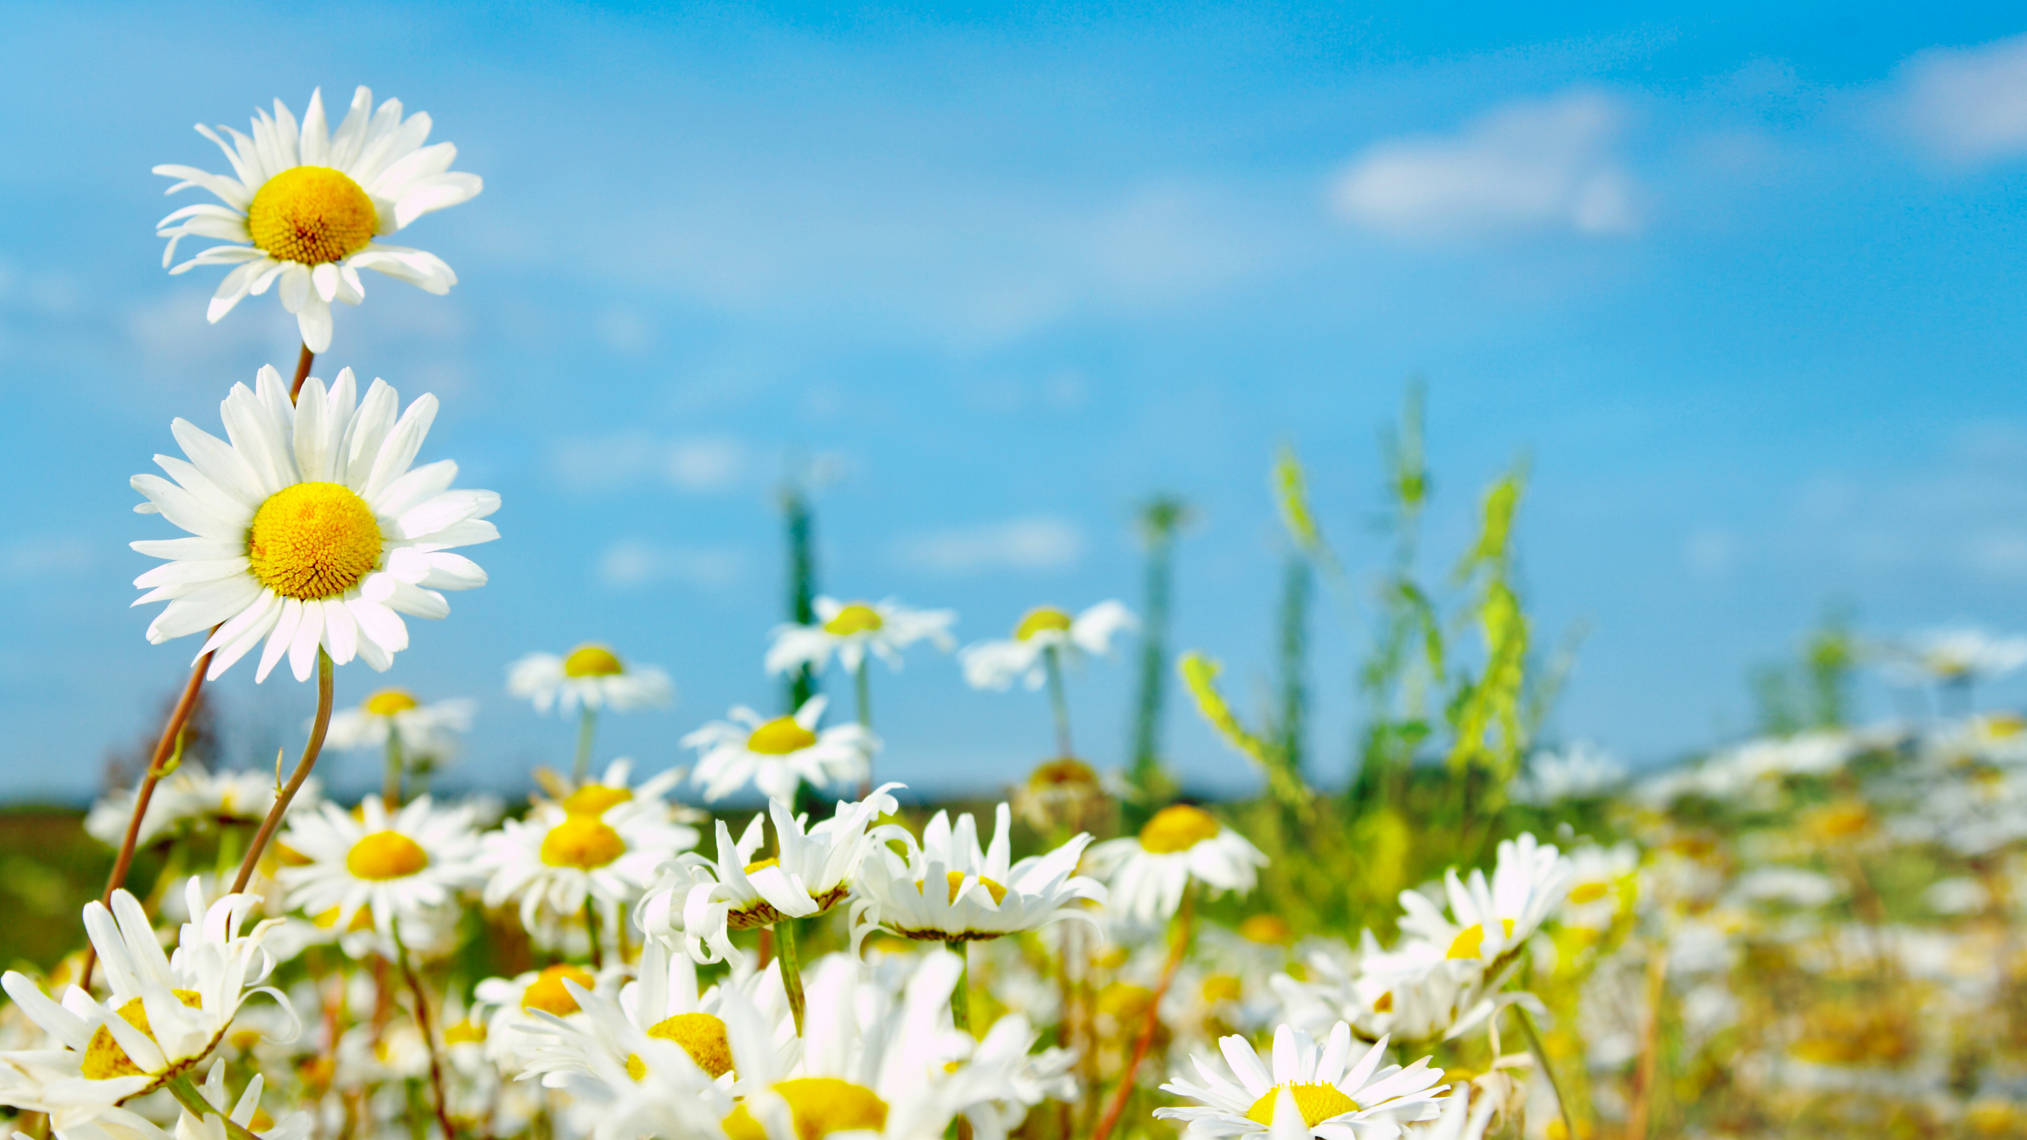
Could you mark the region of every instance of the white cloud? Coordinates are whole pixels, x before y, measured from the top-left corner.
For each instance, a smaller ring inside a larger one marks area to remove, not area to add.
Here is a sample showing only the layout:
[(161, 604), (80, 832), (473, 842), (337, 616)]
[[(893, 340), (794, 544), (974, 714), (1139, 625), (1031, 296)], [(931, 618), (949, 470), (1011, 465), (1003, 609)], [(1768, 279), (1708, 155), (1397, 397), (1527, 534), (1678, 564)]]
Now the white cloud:
[(990, 570), (1055, 571), (1075, 565), (1083, 553), (1084, 539), (1079, 529), (1068, 521), (1046, 516), (1035, 516), (920, 535), (903, 540), (897, 547), (897, 560), (912, 568), (943, 574), (964, 574)]
[(569, 489), (580, 492), (611, 492), (659, 482), (684, 493), (701, 494), (723, 491), (737, 485), (749, 467), (749, 448), (740, 440), (728, 437), (697, 437), (665, 441), (639, 432), (610, 435), (572, 437), (555, 443), (550, 456), (552, 473)]
[(1456, 135), (1401, 138), (1377, 143), (1363, 151), (1337, 178), (1332, 188), (1333, 205), (1344, 218), (1376, 231), (1408, 237), (1447, 237), (1546, 230), (1568, 230), (1590, 236), (1623, 235), (1639, 229), (1635, 185), (1616, 155), (1614, 146), (1625, 114), (1618, 101), (1596, 92), (1574, 92), (1549, 100), (1512, 102), (1481, 116)]
[(744, 574), (748, 561), (744, 552), (736, 548), (720, 546), (673, 546), (632, 539), (613, 542), (601, 555), (597, 571), (600, 582), (621, 589), (675, 582), (707, 589), (717, 589), (733, 584)]
[(1700, 577), (1714, 578), (1726, 576), (1736, 565), (1739, 555), (1739, 542), (1737, 534), (1723, 528), (1705, 527), (1690, 534), (1684, 544), (1684, 559), (1690, 570)]
[(1972, 162), (2027, 153), (2027, 36), (2019, 36), (1967, 49), (1935, 49), (1917, 54), (1903, 66), (1897, 111), (1902, 124), (1921, 145), (1954, 160)]
[(53, 537), (19, 541), (6, 547), (0, 555), (0, 564), (11, 577), (30, 578), (85, 569), (95, 562), (93, 547), (82, 539), (67, 537)]

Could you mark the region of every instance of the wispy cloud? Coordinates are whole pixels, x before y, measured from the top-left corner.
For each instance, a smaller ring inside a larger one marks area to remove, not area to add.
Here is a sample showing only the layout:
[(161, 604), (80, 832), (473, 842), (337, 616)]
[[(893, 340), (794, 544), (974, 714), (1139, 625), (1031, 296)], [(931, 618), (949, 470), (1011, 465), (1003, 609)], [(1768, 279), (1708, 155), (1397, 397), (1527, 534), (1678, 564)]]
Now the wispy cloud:
[(1600, 93), (1578, 91), (1551, 99), (1512, 102), (1484, 114), (1455, 135), (1408, 137), (1378, 142), (1356, 157), (1334, 182), (1332, 200), (1341, 216), (1364, 227), (1399, 237), (1453, 237), (1561, 229), (1593, 237), (1624, 235), (1639, 230), (1635, 184), (1614, 149), (1625, 117), (1619, 101)]
[(94, 547), (79, 537), (44, 537), (17, 541), (0, 550), (0, 567), (9, 577), (30, 578), (85, 569), (95, 562)]
[(1979, 162), (2027, 153), (2027, 36), (2018, 36), (1967, 49), (1934, 49), (1914, 55), (1902, 68), (1895, 108), (1897, 118), (1920, 145), (1945, 158), (1962, 162)]
[(688, 494), (716, 493), (736, 486), (749, 468), (750, 448), (737, 438), (717, 436), (665, 440), (642, 433), (573, 437), (558, 442), (551, 451), (550, 468), (562, 485), (579, 492), (606, 492), (660, 484)]
[(735, 547), (669, 545), (634, 539), (615, 541), (602, 552), (597, 571), (599, 580), (607, 586), (623, 589), (670, 583), (678, 583), (706, 589), (716, 589), (731, 585), (743, 575), (748, 565), (746, 553)]
[(1079, 562), (1085, 545), (1081, 530), (1070, 522), (1050, 516), (1032, 516), (1002, 522), (922, 534), (902, 540), (896, 550), (897, 561), (912, 568), (933, 573), (957, 575), (994, 570), (1043, 572), (1067, 569)]

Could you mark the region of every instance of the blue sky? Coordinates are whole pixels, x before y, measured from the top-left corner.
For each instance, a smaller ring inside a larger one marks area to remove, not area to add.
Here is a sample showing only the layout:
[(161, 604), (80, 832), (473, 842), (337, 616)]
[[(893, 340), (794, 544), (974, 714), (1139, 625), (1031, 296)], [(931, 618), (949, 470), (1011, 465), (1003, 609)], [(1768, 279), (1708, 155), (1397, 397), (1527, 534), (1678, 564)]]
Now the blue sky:
[[(1554, 730), (1651, 763), (1747, 729), (1746, 668), (1786, 653), (1826, 604), (1849, 604), (1876, 635), (1959, 621), (2027, 629), (2027, 422), (2020, 254), (2027, 193), (2027, 20), (1999, 5), (1220, 6), (714, 7), (645, 11), (552, 7), (4, 6), (0, 188), (0, 471), (15, 503), (0, 541), (0, 793), (78, 797), (97, 786), (104, 752), (143, 733), (198, 645), (147, 646), (129, 580), (149, 564), (124, 543), (168, 534), (127, 489), (180, 414), (210, 428), (226, 387), (295, 356), (294, 327), (270, 295), (206, 325), (210, 271), (168, 278), (150, 227), (168, 209), (154, 163), (220, 164), (192, 122), (237, 124), (278, 95), (299, 111), (314, 86), (338, 103), (359, 83), (429, 113), (486, 192), (403, 233), (460, 274), (448, 298), (373, 279), (316, 371), (346, 366), (445, 402), (424, 458), (456, 457), (465, 483), (502, 492), (501, 541), (476, 553), (494, 579), (421, 628), (387, 679), (345, 669), (341, 701), (388, 682), (483, 702), (463, 778), (507, 788), (569, 749), (570, 727), (510, 703), (501, 682), (514, 655), (598, 637), (675, 675), (679, 704), (612, 723), (604, 740), (654, 770), (680, 760), (679, 736), (734, 703), (778, 701), (758, 662), (782, 594), (772, 489), (792, 455), (828, 457), (840, 474), (818, 502), (826, 586), (961, 610), (963, 637), (1002, 636), (1026, 606), (1138, 598), (1130, 505), (1154, 489), (1185, 494), (1205, 517), (1180, 547), (1177, 642), (1224, 657), (1242, 699), (1262, 685), (1279, 555), (1264, 470), (1282, 440), (1307, 458), (1325, 526), (1356, 568), (1373, 565), (1377, 438), (1410, 374), (1427, 377), (1437, 494), (1430, 549), (1455, 552), (1481, 487), (1522, 453), (1534, 470), (1521, 536), (1524, 577), (1545, 637), (1581, 620), (1591, 629)], [(1032, 696), (967, 693), (951, 663), (923, 655), (876, 685), (889, 774), (928, 789), (984, 788), (1022, 773), (1046, 748), (1046, 708)], [(217, 687), (245, 758), (297, 735), (312, 693), (240, 667)], [(1315, 667), (1321, 774), (1340, 776), (1353, 719), (1349, 652), (1325, 615)], [(1075, 682), (1078, 731), (1094, 760), (1116, 762), (1125, 743), (1129, 669), (1101, 661)], [(1170, 734), (1185, 774), (1230, 788), (1235, 765), (1185, 709)], [(372, 778), (363, 756), (328, 763), (341, 784)], [(2018, 680), (1985, 695), (2018, 703)]]

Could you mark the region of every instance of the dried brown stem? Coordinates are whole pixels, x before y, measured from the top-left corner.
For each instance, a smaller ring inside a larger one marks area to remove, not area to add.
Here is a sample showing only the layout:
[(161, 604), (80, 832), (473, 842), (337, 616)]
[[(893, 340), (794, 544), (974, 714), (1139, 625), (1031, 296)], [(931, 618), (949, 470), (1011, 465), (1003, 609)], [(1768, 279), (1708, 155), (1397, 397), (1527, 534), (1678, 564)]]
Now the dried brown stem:
[(1149, 1051), (1159, 1025), (1159, 1004), (1170, 986), (1188, 948), (1193, 916), (1194, 891), (1186, 888), (1177, 918), (1170, 954), (1159, 982), (1151, 997), (1141, 1031), (1136, 1041), (1133, 1054), (1122, 1075), (1119, 1087), (1093, 1135), (1093, 1140), (1107, 1140), (1123, 1113), (1134, 1089), (1137, 1072)]
[(308, 376), (315, 354), (304, 343), (300, 352), (290, 392), (291, 402), (295, 401)]

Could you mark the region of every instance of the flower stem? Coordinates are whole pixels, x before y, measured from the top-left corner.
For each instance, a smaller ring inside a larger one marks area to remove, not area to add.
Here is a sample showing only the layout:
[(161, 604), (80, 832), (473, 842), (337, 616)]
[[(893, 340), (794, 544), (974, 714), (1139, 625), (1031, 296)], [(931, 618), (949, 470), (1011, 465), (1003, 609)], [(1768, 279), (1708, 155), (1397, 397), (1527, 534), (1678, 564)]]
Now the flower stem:
[(579, 784), (584, 783), (588, 776), (595, 734), (596, 711), (591, 705), (587, 704), (582, 707), (574, 769), (574, 779)]
[(438, 1045), (432, 1030), (428, 1002), (419, 976), (413, 968), (407, 950), (400, 936), (398, 918), (391, 925), (391, 932), (397, 953), (398, 962), (413, 997), (417, 1027), (427, 1045), (430, 1061), (430, 1079), (436, 1115), (445, 1140), (455, 1140), (455, 1132), (447, 1110), (446, 1097)]
[[(196, 706), (213, 653), (207, 651), (197, 659), (183, 693), (171, 713), (138, 789), (134, 808), (121, 847), (101, 898), (102, 905), (110, 906), (112, 894), (122, 887), (131, 866), (144, 818), (158, 781), (179, 766), (184, 739), (183, 731)], [(96, 948), (88, 946), (80, 984), (88, 993), (95, 962)]]
[(386, 770), (382, 796), (384, 804), (390, 810), (399, 806), (402, 802), (404, 758), (398, 730), (390, 726), (386, 752)]
[(951, 995), (951, 1004), (955, 1028), (968, 1033), (971, 1031), (970, 1009), (970, 994), (968, 941), (954, 940), (945, 944), (960, 958), (960, 973)]
[(774, 924), (777, 964), (787, 996), (798, 1036), (802, 1035), (805, 1016), (805, 997), (800, 977), (795, 932), (795, 918), (784, 918)]
[(596, 911), (596, 899), (587, 892), (584, 907), (584, 917), (589, 945), (589, 950), (593, 971), (603, 971), (602, 925)]
[(1054, 719), (1058, 754), (1060, 758), (1070, 758), (1074, 756), (1070, 726), (1070, 720), (1060, 655), (1058, 648), (1052, 645), (1045, 648), (1043, 655)]
[(290, 393), (292, 404), (296, 399), (308, 376), (315, 355), (305, 343), (301, 348)]
[(201, 1121), (207, 1116), (215, 1116), (223, 1121), (226, 1133), (232, 1140), (260, 1140), (257, 1136), (242, 1125), (235, 1122), (222, 1110), (211, 1106), (185, 1072), (172, 1077), (163, 1086), (181, 1106)]
[[(854, 682), (856, 702), (857, 723), (870, 732), (871, 726), (869, 668), (871, 656), (861, 657), (858, 667), (854, 672)], [(860, 799), (870, 796), (874, 784), (872, 768), (873, 754), (869, 751), (867, 757), (868, 770), (860, 788)]]
[(280, 789), (272, 806), (249, 847), (238, 871), (231, 893), (244, 891), (268, 843), (271, 839), (288, 807), (313, 768), (322, 748), (333, 709), (334, 664), (327, 652), (320, 648), (318, 656), (319, 700), (309, 739), (298, 764), (286, 784)]
[(1513, 1011), (1555, 1097), (1566, 1135), (1571, 1140), (1576, 1140), (1579, 1135), (1574, 1124), (1570, 1106), (1550, 1060), (1542, 1039), (1528, 1011), (1517, 1003), (1509, 1007)]
[(1159, 1004), (1170, 986), (1188, 948), (1192, 930), (1195, 891), (1187, 886), (1175, 922), (1170, 954), (1161, 978), (1150, 999), (1146, 1015), (1131, 1058), (1122, 1075), (1118, 1089), (1093, 1135), (1093, 1140), (1106, 1140), (1118, 1122), (1135, 1088), (1137, 1072), (1149, 1051), (1159, 1024)]

